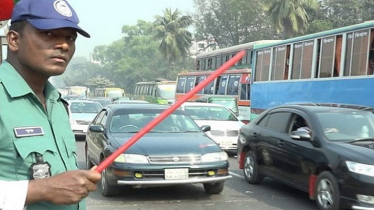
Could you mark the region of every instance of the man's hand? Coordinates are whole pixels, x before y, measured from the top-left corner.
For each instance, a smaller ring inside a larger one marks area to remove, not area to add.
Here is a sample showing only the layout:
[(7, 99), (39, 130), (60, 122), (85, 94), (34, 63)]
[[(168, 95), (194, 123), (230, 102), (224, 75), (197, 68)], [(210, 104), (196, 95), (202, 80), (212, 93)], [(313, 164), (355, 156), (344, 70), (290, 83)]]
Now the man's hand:
[(44, 179), (30, 180), (29, 185), (28, 192), (26, 200), (26, 205), (37, 202), (43, 201), (47, 201), (56, 204), (61, 205), (77, 203), (83, 198), (87, 197), (90, 191), (96, 191), (96, 184), (101, 178), (101, 174), (95, 171), (95, 166), (90, 170), (77, 170), (64, 172)]

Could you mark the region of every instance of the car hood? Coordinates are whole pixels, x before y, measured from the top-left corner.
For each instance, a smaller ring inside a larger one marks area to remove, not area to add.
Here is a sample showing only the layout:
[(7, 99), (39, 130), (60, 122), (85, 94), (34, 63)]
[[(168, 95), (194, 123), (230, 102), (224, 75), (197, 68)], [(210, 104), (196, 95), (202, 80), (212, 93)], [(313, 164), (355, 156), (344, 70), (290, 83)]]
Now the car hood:
[(98, 113), (73, 113), (75, 114), (71, 114), (71, 118), (75, 120), (93, 120), (97, 114)]
[(366, 146), (358, 145), (354, 145), (350, 143), (346, 143), (341, 142), (337, 143), (333, 143), (334, 145), (333, 147), (336, 152), (336, 154), (342, 154), (340, 155), (346, 157), (350, 160), (355, 161), (362, 163), (373, 164), (372, 157), (374, 157), (374, 149), (370, 148)]
[[(205, 135), (201, 133), (167, 133), (167, 137), (164, 133), (148, 133), (141, 138), (130, 147), (125, 153), (140, 154), (151, 156), (175, 155), (202, 154), (213, 152), (217, 152), (222, 151), (218, 145), (215, 142)], [(111, 135), (118, 147), (128, 141), (134, 134), (124, 133), (117, 133)]]
[(239, 121), (227, 121), (209, 120), (195, 120), (195, 121), (199, 126), (208, 125), (211, 127), (211, 130), (238, 130), (245, 124)]

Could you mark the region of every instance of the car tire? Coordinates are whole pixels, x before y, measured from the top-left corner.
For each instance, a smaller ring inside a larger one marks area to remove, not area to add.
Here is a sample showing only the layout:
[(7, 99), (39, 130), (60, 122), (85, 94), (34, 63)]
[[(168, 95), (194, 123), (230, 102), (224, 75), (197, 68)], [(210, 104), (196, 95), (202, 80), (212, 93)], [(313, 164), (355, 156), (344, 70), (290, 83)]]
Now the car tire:
[(339, 189), (338, 184), (335, 177), (330, 173), (330, 172), (326, 171), (321, 173), (318, 177), (316, 184), (315, 192), (317, 205), (318, 206), (320, 210), (336, 210), (340, 209), (340, 193)]
[(114, 196), (119, 194), (119, 189), (121, 189), (117, 186), (113, 186), (109, 185), (107, 175), (107, 169), (105, 169), (102, 171), (101, 182), (101, 192), (103, 196), (108, 197)]
[(258, 163), (257, 162), (257, 158), (254, 152), (252, 151), (248, 151), (245, 156), (244, 168), (243, 169), (244, 176), (247, 182), (251, 184), (258, 184), (262, 182), (264, 178), (264, 176), (259, 173)]
[(203, 184), (206, 194), (220, 194), (223, 190), (224, 186), (224, 182), (220, 182), (216, 183), (205, 183)]

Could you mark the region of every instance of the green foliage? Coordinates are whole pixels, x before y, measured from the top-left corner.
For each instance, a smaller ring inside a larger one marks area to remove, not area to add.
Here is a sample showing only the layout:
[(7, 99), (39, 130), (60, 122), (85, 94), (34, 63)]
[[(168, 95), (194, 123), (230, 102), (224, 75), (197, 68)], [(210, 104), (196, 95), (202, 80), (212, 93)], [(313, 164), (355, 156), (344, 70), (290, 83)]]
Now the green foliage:
[(214, 39), (221, 48), (263, 39), (272, 39), (277, 37), (273, 36), (273, 30), (268, 19), (266, 14), (263, 9), (262, 0), (194, 0), (196, 12), (193, 16), (195, 23), (196, 32), (195, 37), (198, 40), (203, 40)]
[(163, 16), (155, 15), (155, 20), (150, 28), (154, 34), (154, 38), (161, 41), (159, 45), (160, 51), (164, 57), (168, 59), (169, 63), (175, 62), (178, 58), (185, 57), (188, 53), (191, 43), (192, 35), (187, 29), (192, 23), (192, 18), (189, 16), (184, 16), (176, 9), (173, 13), (170, 8), (165, 8)]
[(265, 9), (269, 16), (272, 24), (275, 28), (276, 32), (279, 33), (283, 31), (285, 38), (290, 38), (299, 35), (305, 34), (308, 29), (309, 23), (308, 21), (309, 17), (306, 11), (308, 9), (312, 10), (316, 10), (320, 7), (316, 0), (265, 0)]
[(101, 76), (102, 75), (99, 75), (93, 78), (88, 79), (88, 80), (85, 84), (85, 86), (89, 87), (91, 89), (107, 87), (114, 87), (115, 85), (115, 83), (110, 81), (110, 80), (106, 78)]

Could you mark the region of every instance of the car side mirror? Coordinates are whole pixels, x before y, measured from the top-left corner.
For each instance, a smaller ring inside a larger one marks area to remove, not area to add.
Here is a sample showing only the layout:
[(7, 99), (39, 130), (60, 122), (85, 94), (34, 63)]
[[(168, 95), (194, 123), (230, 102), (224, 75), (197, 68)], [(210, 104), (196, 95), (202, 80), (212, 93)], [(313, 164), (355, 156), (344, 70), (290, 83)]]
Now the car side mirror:
[(311, 136), (309, 132), (307, 131), (301, 130), (303, 131), (292, 131), (291, 134), (291, 138), (295, 140), (311, 140)]
[(104, 132), (104, 127), (101, 125), (90, 125), (89, 128), (90, 131), (93, 132)]
[(201, 126), (202, 131), (205, 132), (212, 130), (210, 129), (212, 128), (208, 125), (205, 125)]

